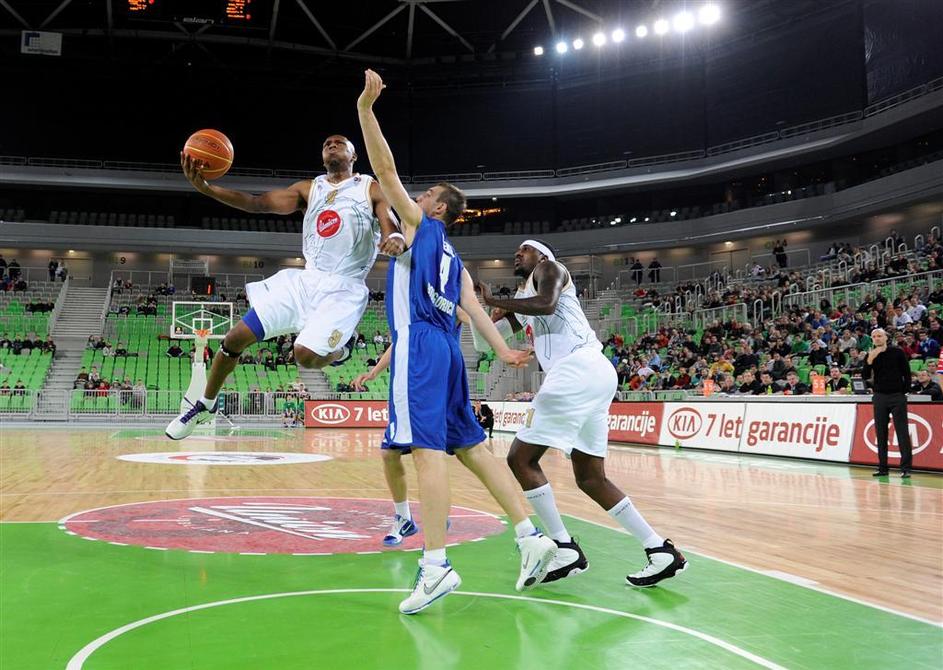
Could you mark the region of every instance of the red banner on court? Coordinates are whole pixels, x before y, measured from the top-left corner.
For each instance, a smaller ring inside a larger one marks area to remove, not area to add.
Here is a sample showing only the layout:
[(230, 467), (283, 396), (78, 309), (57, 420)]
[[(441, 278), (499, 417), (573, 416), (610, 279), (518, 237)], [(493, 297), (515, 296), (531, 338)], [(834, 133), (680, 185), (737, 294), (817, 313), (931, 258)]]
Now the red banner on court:
[[(943, 470), (943, 404), (909, 403), (908, 408), (908, 424), (913, 452), (913, 468)], [(857, 419), (850, 461), (856, 463), (878, 465), (877, 446), (873, 406), (869, 403), (858, 404)], [(890, 422), (888, 436), (888, 462), (891, 467), (899, 467), (900, 459), (897, 437), (892, 423)]]
[(609, 410), (609, 440), (613, 441), (652, 445), (658, 445), (663, 415), (664, 404), (660, 402), (613, 402)]
[(385, 428), (389, 420), (388, 406), (386, 401), (315, 401), (307, 400), (305, 404), (305, 428)]

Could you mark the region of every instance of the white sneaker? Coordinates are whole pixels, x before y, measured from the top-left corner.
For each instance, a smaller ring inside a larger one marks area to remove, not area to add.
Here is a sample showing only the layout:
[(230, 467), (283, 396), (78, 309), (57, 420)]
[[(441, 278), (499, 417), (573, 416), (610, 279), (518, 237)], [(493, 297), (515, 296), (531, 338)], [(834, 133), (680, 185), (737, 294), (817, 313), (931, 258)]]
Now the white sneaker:
[(182, 413), (169, 424), (165, 430), (165, 433), (170, 439), (177, 440), (183, 439), (191, 435), (197, 426), (211, 420), (218, 410), (219, 403), (218, 397), (212, 408), (206, 408), (203, 403), (199, 400), (186, 411)]
[(521, 568), (515, 589), (520, 592), (532, 587), (541, 582), (545, 577), (558, 550), (557, 544), (550, 538), (538, 532), (532, 535), (517, 539), (518, 548), (521, 555)]
[(664, 544), (660, 547), (645, 550), (648, 557), (648, 564), (642, 570), (627, 576), (625, 581), (630, 585), (643, 588), (651, 587), (663, 580), (684, 572), (689, 566), (683, 554), (674, 545), (671, 540), (665, 540)]
[(458, 588), (461, 584), (461, 578), (447, 561), (444, 566), (420, 564), (415, 584), (412, 593), (399, 604), (399, 611), (404, 614), (415, 614), (421, 611), (439, 599)]
[(419, 529), (417, 525), (411, 519), (407, 519), (397, 514), (396, 513), (390, 531), (382, 540), (383, 544), (387, 546), (396, 546), (402, 543), (404, 539), (417, 533)]

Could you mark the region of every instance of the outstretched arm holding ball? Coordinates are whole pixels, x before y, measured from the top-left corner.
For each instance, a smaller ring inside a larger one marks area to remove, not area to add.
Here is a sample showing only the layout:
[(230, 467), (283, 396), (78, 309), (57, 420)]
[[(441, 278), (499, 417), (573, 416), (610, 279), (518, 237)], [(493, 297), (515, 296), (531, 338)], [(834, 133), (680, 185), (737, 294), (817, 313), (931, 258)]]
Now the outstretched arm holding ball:
[(286, 188), (266, 192), (258, 195), (211, 185), (204, 176), (204, 162), (181, 151), (181, 166), (185, 176), (197, 191), (231, 207), (250, 213), (292, 214), (307, 207), (307, 196), (311, 186), (310, 180), (299, 181)]

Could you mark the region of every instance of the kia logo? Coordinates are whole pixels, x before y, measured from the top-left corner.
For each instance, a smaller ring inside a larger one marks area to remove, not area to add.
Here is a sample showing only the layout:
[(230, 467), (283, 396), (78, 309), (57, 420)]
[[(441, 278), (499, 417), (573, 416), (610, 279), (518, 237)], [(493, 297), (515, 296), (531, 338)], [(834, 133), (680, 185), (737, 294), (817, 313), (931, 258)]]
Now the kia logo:
[[(914, 414), (908, 414), (908, 427), (914, 455), (919, 453), (931, 444), (933, 436), (933, 429), (930, 423), (921, 416)], [(872, 452), (878, 453), (875, 425), (875, 420), (873, 419), (865, 426), (863, 438), (867, 446)], [(892, 423), (888, 428), (889, 456), (900, 457), (900, 451), (891, 451), (890, 447), (898, 447), (896, 432)]]
[(350, 410), (346, 407), (342, 405), (330, 403), (325, 403), (312, 408), (311, 412), (311, 416), (313, 420), (323, 424), (333, 425), (344, 423), (350, 419)]
[(673, 412), (668, 419), (667, 424), (668, 430), (671, 435), (677, 439), (687, 439), (693, 437), (698, 434), (702, 426), (702, 419), (698, 411), (692, 408), (681, 408)]

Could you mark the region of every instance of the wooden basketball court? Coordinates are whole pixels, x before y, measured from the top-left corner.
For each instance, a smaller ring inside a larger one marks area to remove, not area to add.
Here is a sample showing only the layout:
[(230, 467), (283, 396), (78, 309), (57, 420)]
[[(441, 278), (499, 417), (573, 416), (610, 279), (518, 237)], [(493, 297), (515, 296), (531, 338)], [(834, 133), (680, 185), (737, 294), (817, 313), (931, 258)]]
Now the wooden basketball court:
[[(4, 426), (0, 431), (0, 496), (3, 640), (0, 644), (0, 667), (7, 668), (310, 668), (315, 658), (326, 667), (526, 667), (532, 663), (547, 667), (784, 667), (941, 667), (943, 646), (943, 477), (917, 473), (911, 481), (874, 481), (868, 469), (686, 450), (613, 447), (608, 462), (609, 477), (626, 491), (655, 528), (687, 553), (692, 569), (660, 587), (641, 591), (625, 586), (623, 577), (645, 563), (641, 548), (575, 487), (566, 458), (549, 452), (544, 464), (571, 532), (579, 536), (592, 566), (588, 573), (519, 595), (513, 589), (518, 557), (499, 510), (477, 481), (456, 462), (451, 469), (453, 501), (450, 557), (464, 580), (461, 592), (413, 619), (399, 616), (395, 605), (410, 586), (422, 538), (412, 538), (400, 549), (384, 549), (377, 539), (391, 511), (379, 461), (380, 431), (241, 429), (169, 442), (158, 427), (38, 428)], [(505, 453), (511, 438), (496, 435), (490, 446), (498, 458)], [(412, 492), (416, 485), (412, 464), (406, 464)], [(163, 463), (118, 459), (138, 456)]]

